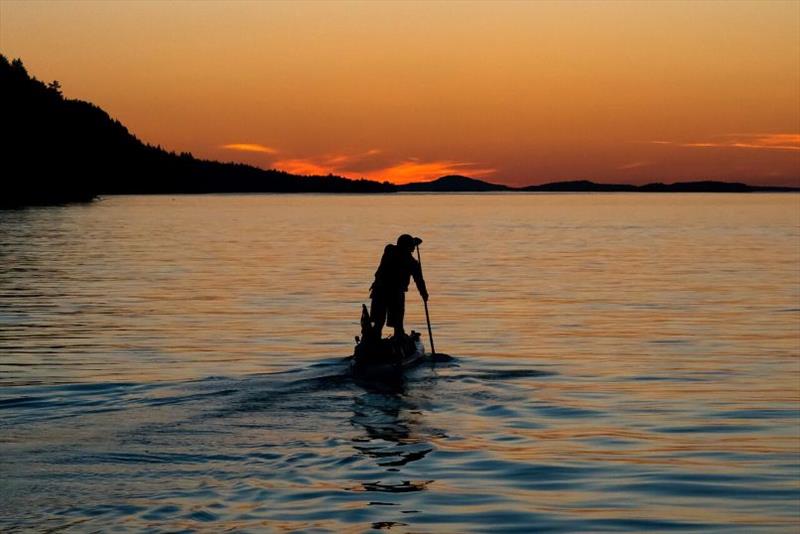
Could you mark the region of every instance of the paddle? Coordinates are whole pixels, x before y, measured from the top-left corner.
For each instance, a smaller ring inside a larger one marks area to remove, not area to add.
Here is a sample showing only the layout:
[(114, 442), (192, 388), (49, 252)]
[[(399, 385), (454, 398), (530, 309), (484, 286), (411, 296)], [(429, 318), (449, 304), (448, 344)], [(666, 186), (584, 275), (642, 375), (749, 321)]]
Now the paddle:
[[(432, 355), (436, 355), (432, 333), (431, 324), (429, 316), (429, 312), (427, 302), (427, 300), (423, 300), (424, 304), (427, 325), (431, 347), (431, 351)], [(419, 244), (417, 244), (416, 247), (417, 254), (420, 267), (420, 274), (422, 271), (421, 255), (420, 253)]]

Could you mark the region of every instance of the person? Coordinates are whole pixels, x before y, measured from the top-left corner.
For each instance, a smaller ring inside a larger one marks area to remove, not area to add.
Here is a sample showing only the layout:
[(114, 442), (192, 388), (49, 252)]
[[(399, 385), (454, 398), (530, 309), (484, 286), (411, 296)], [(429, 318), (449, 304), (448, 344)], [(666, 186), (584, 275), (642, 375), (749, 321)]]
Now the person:
[(419, 263), (413, 256), (414, 250), (423, 240), (406, 234), (399, 236), (395, 245), (389, 244), (385, 247), (380, 264), (375, 274), (375, 279), (370, 289), (371, 304), (370, 316), (376, 336), (380, 339), (384, 324), (394, 328), (394, 337), (399, 338), (406, 336), (403, 325), (405, 297), (412, 276), (423, 301), (428, 302), (428, 294)]

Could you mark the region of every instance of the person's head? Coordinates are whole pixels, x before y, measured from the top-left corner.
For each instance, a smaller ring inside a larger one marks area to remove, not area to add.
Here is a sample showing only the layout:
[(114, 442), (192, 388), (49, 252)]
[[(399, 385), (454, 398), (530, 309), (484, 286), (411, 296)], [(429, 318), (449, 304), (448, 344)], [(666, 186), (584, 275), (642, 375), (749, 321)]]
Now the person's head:
[(413, 252), (416, 246), (420, 244), (422, 241), (421, 239), (413, 237), (408, 234), (403, 234), (398, 237), (397, 242), (397, 246), (403, 250), (410, 252)]

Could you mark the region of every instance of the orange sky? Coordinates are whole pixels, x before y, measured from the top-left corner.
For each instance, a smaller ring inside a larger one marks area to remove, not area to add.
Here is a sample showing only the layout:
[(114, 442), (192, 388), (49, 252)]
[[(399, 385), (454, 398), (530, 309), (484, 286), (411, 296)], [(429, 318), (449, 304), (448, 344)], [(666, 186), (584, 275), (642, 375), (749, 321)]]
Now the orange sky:
[(800, 2), (469, 2), (89, 2), (0, 0), (0, 52), (23, 59), (31, 73), (43, 80), (59, 79), (67, 96), (96, 102), (145, 141), (208, 158), (239, 161), (301, 173), (328, 173), (409, 182), (455, 173), (516, 185), (573, 179), (634, 183), (710, 179), (800, 185)]

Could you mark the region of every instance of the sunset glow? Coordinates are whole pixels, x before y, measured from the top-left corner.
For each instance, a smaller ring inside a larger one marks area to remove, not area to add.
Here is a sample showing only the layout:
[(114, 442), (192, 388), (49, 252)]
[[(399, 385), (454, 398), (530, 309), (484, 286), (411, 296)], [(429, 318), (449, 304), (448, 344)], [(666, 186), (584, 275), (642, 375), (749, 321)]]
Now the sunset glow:
[(0, 6), (0, 49), (5, 56), (22, 58), (33, 76), (60, 81), (65, 95), (97, 104), (146, 142), (201, 157), (311, 174), (336, 174), (397, 182), (428, 180), (446, 174), (461, 174), (516, 186), (573, 179), (633, 183), (711, 179), (800, 187), (800, 3), (792, 1), (687, 2), (110, 2), (81, 1), (35, 2), (4, 0)]
[(449, 161), (430, 161), (408, 160), (389, 165), (383, 165), (379, 158), (370, 158), (366, 156), (360, 156), (337, 155), (318, 158), (280, 159), (273, 161), (271, 165), (279, 169), (293, 173), (314, 175), (339, 174), (359, 178), (366, 178), (379, 181), (387, 181), (400, 184), (432, 180), (445, 175), (462, 174), (478, 177), (489, 176), (494, 173), (494, 169), (482, 168), (473, 163)]

